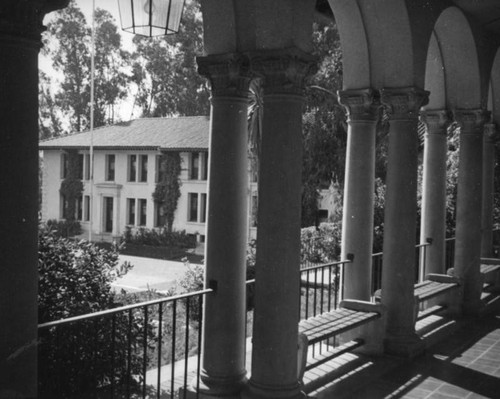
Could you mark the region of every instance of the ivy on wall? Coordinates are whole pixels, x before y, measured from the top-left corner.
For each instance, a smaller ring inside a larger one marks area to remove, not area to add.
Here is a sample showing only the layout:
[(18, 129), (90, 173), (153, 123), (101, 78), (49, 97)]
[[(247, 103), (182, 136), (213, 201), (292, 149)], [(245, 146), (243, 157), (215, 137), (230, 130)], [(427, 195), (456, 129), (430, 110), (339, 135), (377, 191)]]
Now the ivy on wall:
[(165, 225), (170, 233), (171, 232), (178, 203), (181, 194), (180, 189), (181, 158), (179, 152), (165, 152), (160, 156), (159, 165), (159, 172), (157, 184), (152, 196), (154, 201), (158, 203), (165, 218)]
[(83, 190), (83, 184), (80, 177), (82, 170), (81, 158), (76, 150), (66, 150), (67, 162), (67, 169), (66, 176), (61, 183), (60, 192), (65, 200), (63, 206), (65, 207), (63, 214), (66, 220), (71, 221), (76, 220), (76, 203), (78, 198), (82, 196)]

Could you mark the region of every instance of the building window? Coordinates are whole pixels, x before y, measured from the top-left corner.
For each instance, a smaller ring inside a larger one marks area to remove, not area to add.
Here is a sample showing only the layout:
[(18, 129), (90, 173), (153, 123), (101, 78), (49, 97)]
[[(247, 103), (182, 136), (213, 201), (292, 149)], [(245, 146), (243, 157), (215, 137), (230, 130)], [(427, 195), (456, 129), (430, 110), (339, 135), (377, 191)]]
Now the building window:
[(80, 196), (76, 199), (76, 220), (82, 221), (83, 219), (83, 198), (84, 197)]
[(115, 179), (115, 155), (113, 154), (107, 154), (105, 159), (105, 166), (106, 170), (105, 175), (105, 180), (108, 181), (114, 181)]
[(140, 199), (138, 200), (139, 204), (139, 226), (145, 226), (147, 221), (147, 200), (145, 199)]
[(61, 179), (65, 179), (67, 177), (68, 173), (69, 166), (68, 155), (66, 152), (61, 153), (60, 172), (61, 170), (60, 177)]
[(202, 153), (203, 166), (202, 169), (202, 175), (201, 179), (203, 180), (207, 180), (208, 178), (208, 152), (204, 153)]
[(197, 222), (198, 220), (198, 194), (196, 193), (189, 193), (188, 198), (188, 221), (191, 222)]
[(201, 223), (205, 223), (206, 221), (207, 201), (207, 194), (203, 193), (201, 194), (200, 213), (201, 211), (200, 220)]
[(148, 156), (146, 155), (140, 155), (139, 158), (140, 162), (139, 163), (139, 181), (142, 182), (147, 182), (148, 168)]
[(135, 199), (131, 198), (128, 198), (127, 201), (127, 224), (130, 225), (135, 225), (135, 210), (136, 206)]
[(128, 176), (127, 180), (130, 182), (134, 182), (136, 181), (137, 161), (137, 156), (135, 155), (129, 155), (128, 158)]
[(86, 195), (84, 197), (84, 221), (89, 221), (90, 219), (90, 196)]
[(82, 154), (78, 154), (77, 174), (77, 179), (83, 180), (83, 173), (84, 155)]
[(84, 179), (86, 180), (90, 180), (91, 175), (90, 154), (85, 154), (84, 157)]
[(189, 176), (190, 180), (198, 180), (199, 178), (200, 153), (191, 153)]

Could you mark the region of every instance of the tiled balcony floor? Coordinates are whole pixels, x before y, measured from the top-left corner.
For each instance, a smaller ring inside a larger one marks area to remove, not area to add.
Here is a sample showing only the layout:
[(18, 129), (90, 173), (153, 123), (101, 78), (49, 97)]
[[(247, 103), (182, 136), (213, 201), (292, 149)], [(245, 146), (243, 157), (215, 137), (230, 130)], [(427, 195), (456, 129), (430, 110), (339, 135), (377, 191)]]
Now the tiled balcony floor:
[(432, 346), (424, 355), (412, 360), (399, 360), (387, 357), (375, 359), (360, 358), (356, 369), (340, 379), (312, 393), (311, 397), (343, 399), (347, 398), (358, 399), (409, 398), (415, 399), (462, 398), (470, 399), (485, 398), (493, 399), (500, 398), (500, 312), (498, 310), (482, 318), (469, 321), (461, 326), (447, 338)]

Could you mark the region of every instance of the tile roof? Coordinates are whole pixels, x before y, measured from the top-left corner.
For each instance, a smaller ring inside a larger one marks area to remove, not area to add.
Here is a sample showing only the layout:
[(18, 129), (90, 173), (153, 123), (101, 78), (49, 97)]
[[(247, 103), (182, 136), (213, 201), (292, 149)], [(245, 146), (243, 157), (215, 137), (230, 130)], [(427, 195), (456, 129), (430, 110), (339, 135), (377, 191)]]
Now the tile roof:
[[(186, 150), (207, 150), (209, 141), (209, 116), (194, 116), (192, 117), (158, 118), (143, 118), (94, 129), (93, 140), (94, 149), (135, 149)], [(90, 131), (86, 131), (41, 141), (39, 145), (40, 150), (59, 149), (89, 149), (91, 136)]]

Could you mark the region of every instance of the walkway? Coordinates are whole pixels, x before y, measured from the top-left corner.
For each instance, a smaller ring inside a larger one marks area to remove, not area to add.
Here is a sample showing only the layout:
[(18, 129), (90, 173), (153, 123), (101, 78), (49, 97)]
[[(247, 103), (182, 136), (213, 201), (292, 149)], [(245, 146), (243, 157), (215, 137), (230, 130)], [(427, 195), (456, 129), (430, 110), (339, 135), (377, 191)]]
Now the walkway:
[(119, 255), (119, 262), (129, 261), (134, 267), (124, 276), (113, 283), (112, 286), (118, 290), (123, 289), (128, 292), (138, 292), (145, 291), (152, 289), (159, 291), (165, 291), (173, 288), (178, 280), (183, 277), (187, 267), (181, 262), (163, 260), (123, 255)]
[(356, 366), (350, 373), (312, 393), (311, 396), (319, 398), (354, 399), (409, 398), (420, 399), (456, 398), (465, 399), (487, 398), (491, 399), (500, 398), (500, 309), (482, 318), (465, 322), (451, 335), (429, 349), (426, 354), (411, 361), (400, 360), (392, 358), (368, 358), (349, 355)]

